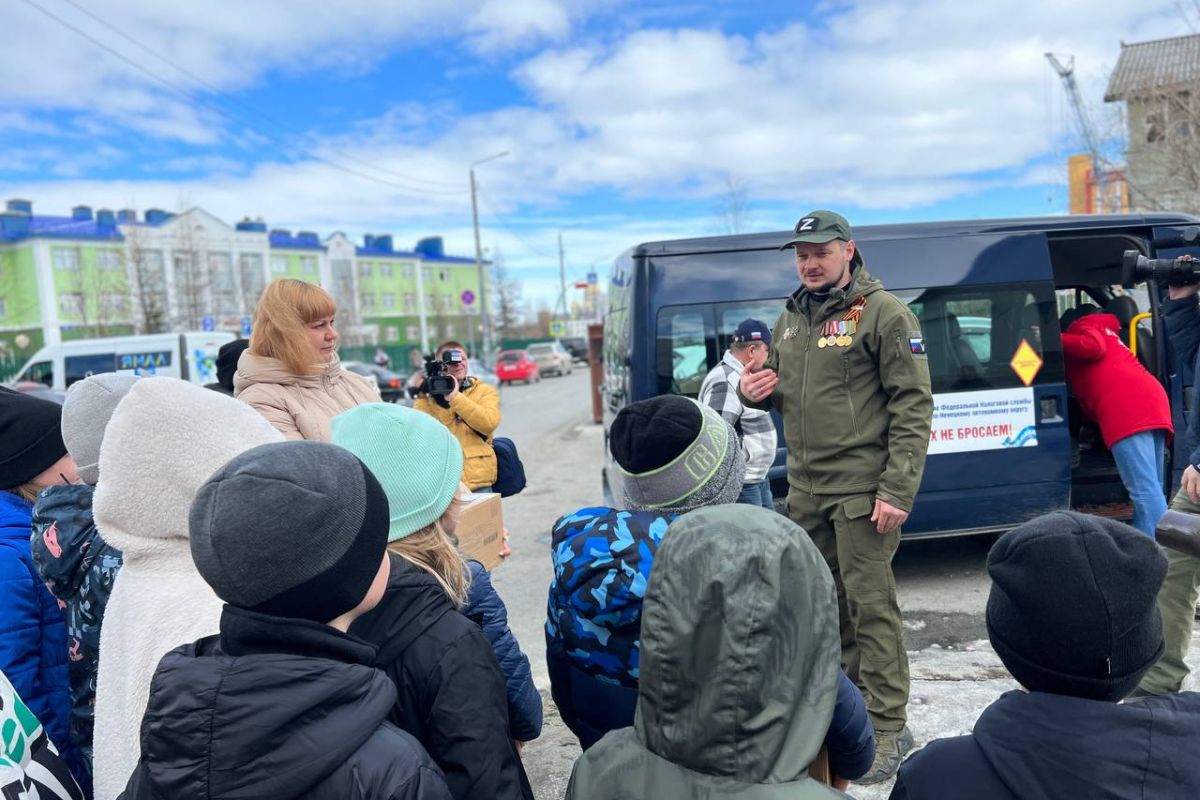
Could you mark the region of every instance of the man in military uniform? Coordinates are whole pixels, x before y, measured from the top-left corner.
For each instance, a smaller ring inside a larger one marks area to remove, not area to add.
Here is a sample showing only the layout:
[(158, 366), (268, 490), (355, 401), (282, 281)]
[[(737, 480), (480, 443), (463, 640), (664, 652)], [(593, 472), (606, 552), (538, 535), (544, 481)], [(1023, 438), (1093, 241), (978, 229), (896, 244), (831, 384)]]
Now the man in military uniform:
[(801, 286), (789, 299), (773, 333), (773, 348), (763, 371), (743, 373), (737, 392), (747, 406), (780, 409), (788, 451), (788, 515), (806, 530), (822, 552), (836, 581), (839, 603), (843, 660), (847, 673), (864, 691), (877, 742), (875, 765), (859, 783), (877, 783), (893, 776), (914, 740), (905, 722), (910, 682), (891, 563), (920, 482), (929, 439), (933, 406), (924, 340), (917, 321), (904, 302), (889, 293), (866, 270), (846, 219), (831, 211), (815, 211), (801, 218), (785, 248), (793, 248)]

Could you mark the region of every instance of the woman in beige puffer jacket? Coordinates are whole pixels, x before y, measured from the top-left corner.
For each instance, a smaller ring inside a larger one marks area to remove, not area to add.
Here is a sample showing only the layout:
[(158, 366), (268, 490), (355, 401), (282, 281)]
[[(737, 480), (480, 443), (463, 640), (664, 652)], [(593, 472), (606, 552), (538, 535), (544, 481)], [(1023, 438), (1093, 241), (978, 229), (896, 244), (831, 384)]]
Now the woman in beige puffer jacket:
[(338, 337), (334, 317), (336, 305), (332, 297), (319, 286), (295, 279), (282, 279), (273, 282), (267, 287), (256, 307), (250, 344), (239, 360), (234, 380), (234, 396), (259, 411), (286, 438), (329, 442), (331, 437), (330, 420), (340, 413), (361, 404), (381, 402), (378, 388), (367, 378), (342, 369), (336, 350)]

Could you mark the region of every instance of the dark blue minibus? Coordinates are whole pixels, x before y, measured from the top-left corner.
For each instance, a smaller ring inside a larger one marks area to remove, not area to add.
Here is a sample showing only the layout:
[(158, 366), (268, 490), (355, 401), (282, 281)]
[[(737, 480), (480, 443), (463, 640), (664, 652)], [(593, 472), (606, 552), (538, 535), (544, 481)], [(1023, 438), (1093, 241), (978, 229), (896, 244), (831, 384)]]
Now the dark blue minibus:
[[(1184, 214), (1161, 214), (1058, 217), (866, 226), (855, 229), (855, 239), (871, 273), (911, 306), (925, 335), (935, 402), (933, 432), (921, 489), (904, 534), (912, 538), (1002, 531), (1051, 510), (1073, 509), (1128, 519), (1132, 509), (1114, 462), (1096, 428), (1078, 413), (1065, 383), (1059, 317), (1067, 309), (1086, 302), (1116, 314), (1141, 361), (1168, 389), (1177, 433), (1182, 434), (1191, 397), (1191, 366), (1180, 367), (1161, 326), (1159, 287), (1145, 284), (1130, 291), (1119, 286), (1123, 252), (1130, 249), (1153, 257), (1200, 256), (1200, 248), (1155, 248), (1200, 221)], [(605, 323), (603, 397), (605, 436), (615, 414), (627, 403), (669, 392), (696, 397), (705, 374), (720, 360), (736, 324), (750, 316), (774, 325), (785, 300), (799, 285), (791, 251), (777, 249), (792, 233), (784, 232), (644, 243), (627, 251), (612, 266)], [(785, 451), (780, 419), (780, 449), (770, 475), (778, 504), (786, 495)], [(1187, 461), (1180, 434), (1170, 455), (1169, 481), (1175, 486)], [(619, 477), (605, 448), (604, 489), (608, 503), (620, 495), (615, 484)]]

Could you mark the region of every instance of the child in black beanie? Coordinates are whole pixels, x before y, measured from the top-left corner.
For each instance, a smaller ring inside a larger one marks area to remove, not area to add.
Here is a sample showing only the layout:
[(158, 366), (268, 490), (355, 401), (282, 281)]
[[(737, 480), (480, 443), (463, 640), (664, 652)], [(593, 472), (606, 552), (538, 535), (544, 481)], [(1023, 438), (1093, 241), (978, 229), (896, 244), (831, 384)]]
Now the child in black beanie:
[(1083, 797), (1196, 798), (1200, 793), (1200, 694), (1186, 693), (1122, 703), (1163, 652), (1162, 621), (1155, 601), (1167, 564), (1154, 541), (1122, 522), (1070, 512), (1055, 512), (1030, 521), (998, 539), (986, 562), (993, 582), (986, 610), (989, 638), (1000, 659), (1025, 690), (1006, 693), (983, 712), (970, 735), (934, 741), (903, 764), (890, 798), (970, 797), (974, 800)]

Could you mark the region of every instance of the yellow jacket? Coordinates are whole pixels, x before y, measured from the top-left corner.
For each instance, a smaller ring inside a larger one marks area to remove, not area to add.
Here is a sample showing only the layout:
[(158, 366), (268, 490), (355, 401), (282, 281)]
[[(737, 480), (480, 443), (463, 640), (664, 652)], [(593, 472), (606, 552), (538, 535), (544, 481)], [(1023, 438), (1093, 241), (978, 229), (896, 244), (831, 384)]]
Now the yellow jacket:
[(414, 408), (434, 417), (446, 425), (459, 441), (464, 453), (464, 470), (463, 481), (472, 489), (490, 487), (495, 483), (497, 476), (496, 456), (491, 443), (492, 435), (501, 422), (499, 394), (492, 386), (475, 379), (468, 389), (459, 391), (450, 402), (450, 409), (441, 408), (428, 394), (415, 399)]

